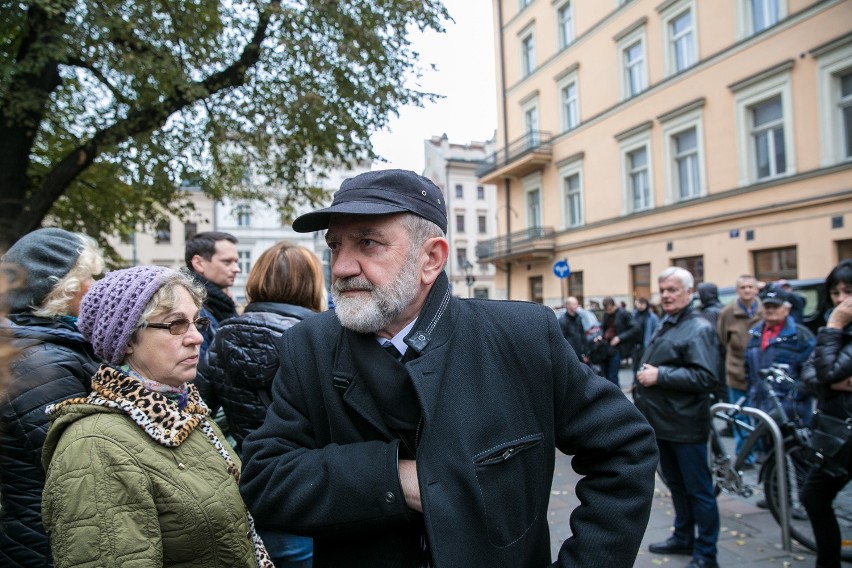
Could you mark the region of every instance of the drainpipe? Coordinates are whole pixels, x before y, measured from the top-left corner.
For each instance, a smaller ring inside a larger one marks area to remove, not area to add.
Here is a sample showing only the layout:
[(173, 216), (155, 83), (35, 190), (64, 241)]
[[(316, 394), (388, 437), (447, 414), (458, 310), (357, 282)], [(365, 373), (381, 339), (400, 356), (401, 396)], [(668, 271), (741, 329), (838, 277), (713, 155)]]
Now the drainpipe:
[[(508, 149), (508, 121), (506, 99), (506, 78), (505, 49), (502, 30), (503, 26), (503, 20), (502, 1), (497, 1), (498, 24), (497, 37), (499, 44), (501, 83), (501, 95), (502, 113), (504, 128), (503, 147), (505, 153)], [(509, 178), (504, 178), (504, 190), (506, 202), (506, 230), (507, 254), (511, 243), (511, 225), (510, 214), (511, 210), (510, 199), (510, 188), (511, 184)], [(511, 263), (506, 261), (506, 293), (507, 299), (511, 300)]]

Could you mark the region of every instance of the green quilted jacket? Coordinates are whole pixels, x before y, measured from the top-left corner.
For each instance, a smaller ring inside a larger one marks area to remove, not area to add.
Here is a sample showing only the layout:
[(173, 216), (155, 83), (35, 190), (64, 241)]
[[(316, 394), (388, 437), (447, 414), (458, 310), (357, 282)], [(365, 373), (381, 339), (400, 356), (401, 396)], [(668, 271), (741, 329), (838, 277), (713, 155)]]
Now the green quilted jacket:
[(52, 422), (43, 451), (43, 462), (47, 475), (42, 506), (43, 518), (50, 540), (56, 567), (256, 567), (267, 562), (239, 493), (237, 480), (240, 463), (216, 426), (205, 418), (207, 411), (194, 390), (185, 413), (158, 394), (132, 386), (141, 384), (109, 367), (102, 367), (93, 381), (94, 392), (86, 398), (70, 400), (48, 409)]

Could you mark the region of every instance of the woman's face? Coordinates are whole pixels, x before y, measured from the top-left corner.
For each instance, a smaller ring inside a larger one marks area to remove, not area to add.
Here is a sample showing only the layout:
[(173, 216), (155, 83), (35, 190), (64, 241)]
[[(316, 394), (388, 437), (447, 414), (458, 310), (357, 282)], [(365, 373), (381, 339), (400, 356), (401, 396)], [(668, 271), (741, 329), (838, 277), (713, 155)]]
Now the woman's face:
[(94, 282), (94, 278), (90, 278), (82, 283), (80, 290), (72, 297), (68, 309), (68, 315), (78, 317), (79, 315), (80, 304), (83, 297)]
[(839, 283), (829, 291), (833, 305), (836, 306), (852, 295), (852, 285), (842, 282), (838, 282)]
[[(146, 327), (138, 331), (136, 341), (128, 347), (125, 362), (144, 377), (168, 385), (177, 387), (195, 378), (202, 336), (194, 325), (190, 325), (186, 333), (179, 335), (172, 335), (169, 330)], [(150, 318), (149, 323), (167, 323), (183, 318), (193, 321), (197, 318), (199, 310), (190, 293), (180, 286), (177, 290), (177, 304), (169, 313)]]

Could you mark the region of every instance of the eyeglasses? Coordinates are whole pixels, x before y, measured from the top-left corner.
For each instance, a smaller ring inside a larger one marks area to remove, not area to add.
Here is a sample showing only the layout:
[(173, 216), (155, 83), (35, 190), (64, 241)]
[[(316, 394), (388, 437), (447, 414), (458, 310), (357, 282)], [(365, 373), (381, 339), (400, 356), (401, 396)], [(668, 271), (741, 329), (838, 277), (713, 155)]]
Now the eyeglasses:
[(140, 327), (145, 327), (157, 329), (167, 329), (171, 335), (181, 335), (186, 333), (189, 329), (190, 324), (194, 324), (196, 328), (199, 332), (204, 332), (211, 326), (211, 319), (203, 316), (191, 321), (184, 318), (177, 319), (171, 322), (163, 323), (155, 323), (143, 322)]

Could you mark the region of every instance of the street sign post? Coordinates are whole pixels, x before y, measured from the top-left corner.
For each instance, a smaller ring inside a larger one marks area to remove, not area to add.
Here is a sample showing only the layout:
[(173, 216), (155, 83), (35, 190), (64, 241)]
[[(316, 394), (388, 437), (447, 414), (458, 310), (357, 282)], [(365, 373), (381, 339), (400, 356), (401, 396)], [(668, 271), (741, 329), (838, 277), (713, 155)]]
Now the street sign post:
[(553, 272), (556, 277), (560, 279), (561, 304), (564, 305), (565, 293), (565, 285), (563, 285), (562, 280), (567, 283), (567, 279), (571, 272), (567, 259), (563, 259), (554, 263), (553, 268)]

